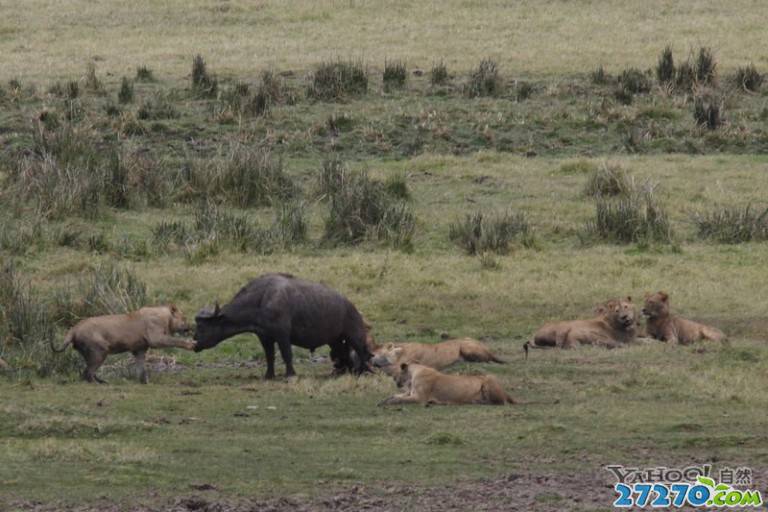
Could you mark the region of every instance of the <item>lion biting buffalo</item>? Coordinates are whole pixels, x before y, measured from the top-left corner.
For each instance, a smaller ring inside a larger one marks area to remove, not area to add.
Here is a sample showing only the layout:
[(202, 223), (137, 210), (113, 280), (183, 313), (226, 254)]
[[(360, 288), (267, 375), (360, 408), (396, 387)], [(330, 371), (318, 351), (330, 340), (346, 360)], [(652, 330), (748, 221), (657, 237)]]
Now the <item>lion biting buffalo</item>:
[(51, 341), (51, 347), (54, 352), (63, 352), (70, 344), (86, 360), (86, 367), (82, 375), (83, 379), (89, 382), (106, 383), (96, 373), (108, 355), (129, 352), (134, 355), (141, 383), (147, 383), (148, 379), (145, 364), (145, 356), (149, 348), (168, 348), (173, 347), (193, 350), (195, 343), (191, 340), (172, 337), (175, 332), (189, 331), (189, 327), (181, 311), (174, 304), (164, 306), (146, 307), (127, 314), (97, 316), (82, 320), (69, 330), (61, 347), (56, 347)]
[(204, 309), (196, 315), (195, 352), (208, 349), (233, 336), (242, 333), (255, 333), (260, 339), (267, 361), (266, 379), (274, 379), (275, 344), (280, 351), (288, 377), (295, 375), (292, 353), (292, 345), (313, 350), (324, 345), (329, 345), (337, 367), (352, 364), (348, 350), (353, 349), (357, 356), (355, 365), (357, 373), (361, 373), (366, 369), (370, 354), (366, 344), (367, 328), (362, 316), (355, 307), (346, 297), (324, 285), (301, 279), (289, 274), (277, 273), (263, 275), (251, 281), (236, 294), (231, 302), (220, 308)]

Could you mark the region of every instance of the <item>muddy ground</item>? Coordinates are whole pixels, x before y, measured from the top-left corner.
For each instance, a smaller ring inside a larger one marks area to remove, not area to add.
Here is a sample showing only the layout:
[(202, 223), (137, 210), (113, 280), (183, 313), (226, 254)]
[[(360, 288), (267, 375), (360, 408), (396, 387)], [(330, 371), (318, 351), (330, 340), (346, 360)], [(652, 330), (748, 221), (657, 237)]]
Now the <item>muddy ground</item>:
[[(448, 512), (459, 511), (540, 511), (544, 512), (567, 511), (610, 511), (616, 497), (609, 474), (602, 470), (598, 472), (575, 474), (549, 473), (538, 474), (512, 473), (497, 478), (472, 481), (437, 487), (424, 487), (405, 485), (396, 485), (377, 488), (354, 485), (330, 494), (314, 497), (303, 495), (271, 499), (222, 498), (215, 487), (205, 484), (194, 484), (186, 495), (164, 500), (150, 494), (138, 499), (117, 503), (104, 498), (88, 505), (45, 504), (21, 501), (12, 502), (8, 508), (0, 510), (32, 512), (161, 512), (329, 512), (378, 511), (383, 512), (406, 511)], [(755, 471), (755, 488), (764, 490), (762, 483), (768, 482), (768, 471)], [(676, 510), (695, 510), (692, 508), (681, 508)]]

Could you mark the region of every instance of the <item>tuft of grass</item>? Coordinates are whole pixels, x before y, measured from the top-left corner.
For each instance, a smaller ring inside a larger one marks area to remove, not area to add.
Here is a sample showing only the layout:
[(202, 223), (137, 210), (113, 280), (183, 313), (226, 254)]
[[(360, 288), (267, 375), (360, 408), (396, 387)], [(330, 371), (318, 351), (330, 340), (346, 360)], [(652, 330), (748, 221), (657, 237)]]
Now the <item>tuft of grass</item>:
[(155, 82), (156, 80), (153, 72), (150, 68), (145, 65), (137, 66), (135, 78), (136, 82)]
[(405, 87), (407, 76), (407, 69), (404, 61), (396, 60), (385, 60), (385, 63), (383, 75), (383, 82), (385, 90), (401, 89)]
[(531, 231), (531, 227), (524, 212), (507, 211), (490, 214), (479, 211), (466, 215), (463, 220), (459, 220), (449, 225), (449, 239), (464, 250), (469, 255), (473, 255), (489, 253), (505, 254), (509, 251), (510, 245), (514, 239), (519, 238), (527, 245)]
[(342, 162), (334, 160), (326, 163), (321, 174), (319, 190), (329, 199), (329, 211), (325, 223), (324, 240), (337, 245), (361, 243), (364, 239), (375, 239), (387, 242), (396, 247), (409, 248), (415, 229), (415, 215), (407, 203), (388, 193), (386, 184), (371, 179), (366, 171), (348, 171)]
[(93, 92), (99, 92), (103, 90), (103, 86), (101, 82), (96, 73), (96, 66), (94, 62), (90, 62), (87, 64), (86, 73), (84, 79), (85, 87), (89, 90)]
[(763, 82), (764, 77), (756, 68), (752, 62), (749, 65), (740, 67), (738, 68), (734, 78), (736, 85), (741, 89), (748, 92), (758, 92)]
[(666, 46), (659, 58), (656, 67), (656, 75), (657, 79), (660, 84), (668, 84), (673, 83), (676, 77), (676, 71), (671, 46)]
[(66, 97), (71, 100), (77, 99), (80, 95), (79, 81), (68, 81), (66, 88)]
[(441, 59), (440, 61), (433, 63), (430, 73), (430, 81), (431, 85), (436, 86), (443, 85), (447, 84), (449, 80), (449, 76), (447, 68), (445, 62)]
[(717, 207), (707, 212), (698, 212), (693, 215), (693, 221), (697, 229), (697, 236), (702, 239), (715, 241), (720, 243), (735, 244), (754, 241), (768, 241), (768, 207), (761, 212), (753, 208), (750, 203), (743, 207), (726, 206)]
[(599, 197), (626, 196), (630, 195), (634, 192), (635, 188), (634, 178), (619, 164), (604, 162), (596, 169), (592, 171), (584, 188), (584, 194), (589, 197)]
[(595, 84), (599, 85), (603, 85), (608, 84), (611, 80), (611, 76), (607, 73), (602, 65), (600, 65), (590, 73), (590, 80)]
[(296, 197), (299, 193), (299, 188), (284, 170), (282, 160), (272, 154), (269, 150), (254, 148), (234, 142), (225, 155), (207, 167), (208, 171), (201, 179), (209, 194), (222, 198), (228, 202), (243, 208), (270, 205)]
[(493, 60), (488, 58), (482, 60), (478, 66), (472, 73), (469, 80), (464, 89), (466, 95), (471, 98), (486, 96), (494, 96), (500, 94), (503, 88), (502, 80), (499, 74), (497, 63)]
[(312, 74), (310, 83), (308, 87), (307, 94), (310, 98), (327, 101), (337, 101), (349, 96), (358, 96), (366, 94), (368, 89), (368, 72), (363, 62), (359, 60), (350, 60), (346, 61), (338, 60), (321, 63)]
[(118, 102), (121, 104), (125, 104), (133, 102), (134, 96), (134, 89), (133, 85), (127, 77), (122, 77), (121, 84), (118, 94)]
[(673, 243), (673, 233), (667, 212), (658, 200), (654, 185), (647, 183), (631, 193), (612, 198), (599, 196), (595, 200), (595, 219), (587, 223), (587, 232), (602, 240), (619, 243)]
[(528, 82), (523, 81), (516, 83), (515, 92), (516, 101), (521, 102), (529, 98), (533, 94), (534, 90), (534, 86)]
[(628, 68), (622, 72), (618, 79), (619, 84), (621, 88), (633, 94), (648, 93), (651, 89), (651, 80), (645, 73), (635, 68)]
[(715, 95), (705, 95), (694, 98), (693, 115), (694, 119), (697, 125), (713, 130), (719, 128), (723, 122), (723, 111), (724, 103), (722, 99)]
[(180, 114), (173, 102), (173, 97), (168, 93), (164, 93), (158, 90), (158, 92), (142, 101), (136, 112), (136, 117), (141, 120), (157, 120), (176, 119), (180, 117)]
[(191, 76), (192, 90), (198, 97), (216, 97), (218, 90), (218, 81), (216, 77), (208, 72), (207, 65), (202, 56), (198, 54), (193, 59)]
[(696, 81), (699, 85), (714, 85), (716, 81), (716, 71), (717, 63), (713, 51), (707, 47), (701, 47), (696, 57), (695, 62), (693, 67)]
[(688, 92), (692, 91), (696, 83), (696, 73), (693, 66), (690, 61), (682, 62), (677, 69), (675, 79), (675, 88), (679, 91), (684, 92)]

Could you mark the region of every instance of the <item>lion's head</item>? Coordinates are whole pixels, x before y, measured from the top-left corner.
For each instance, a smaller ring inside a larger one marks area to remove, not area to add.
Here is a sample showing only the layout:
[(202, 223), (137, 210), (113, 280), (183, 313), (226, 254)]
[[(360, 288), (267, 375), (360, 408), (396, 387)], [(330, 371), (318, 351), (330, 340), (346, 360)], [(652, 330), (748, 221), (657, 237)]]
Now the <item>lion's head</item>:
[(642, 310), (643, 315), (649, 318), (655, 318), (664, 317), (669, 315), (669, 305), (668, 294), (662, 291), (660, 291), (654, 294), (646, 294), (644, 306)]

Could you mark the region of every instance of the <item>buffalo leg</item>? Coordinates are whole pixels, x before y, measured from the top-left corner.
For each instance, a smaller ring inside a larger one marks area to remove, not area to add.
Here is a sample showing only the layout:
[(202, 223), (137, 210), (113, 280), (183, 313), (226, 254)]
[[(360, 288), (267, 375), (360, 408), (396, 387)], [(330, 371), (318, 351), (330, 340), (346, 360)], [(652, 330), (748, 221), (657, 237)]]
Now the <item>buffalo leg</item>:
[(261, 343), (264, 351), (267, 362), (267, 369), (263, 379), (269, 380), (274, 379), (275, 375), (274, 366), (275, 356), (275, 352), (274, 341), (271, 339), (260, 339)]
[(134, 353), (135, 361), (136, 368), (139, 380), (143, 384), (148, 384), (148, 377), (145, 362), (146, 350), (142, 350)]
[(277, 343), (283, 360), (286, 367), (286, 377), (291, 377), (296, 375), (292, 362), (292, 349), (290, 339), (285, 337), (278, 340)]
[(357, 364), (355, 370), (358, 375), (359, 375), (366, 371), (371, 371), (368, 362), (371, 357), (370, 352), (366, 343), (365, 334), (358, 336), (351, 336), (347, 338), (347, 342), (353, 348), (357, 355)]
[(331, 345), (331, 351), (330, 356), (334, 365), (333, 375), (342, 375), (347, 371), (352, 369), (352, 362), (350, 358), (350, 351), (348, 345), (342, 341), (340, 341)]

